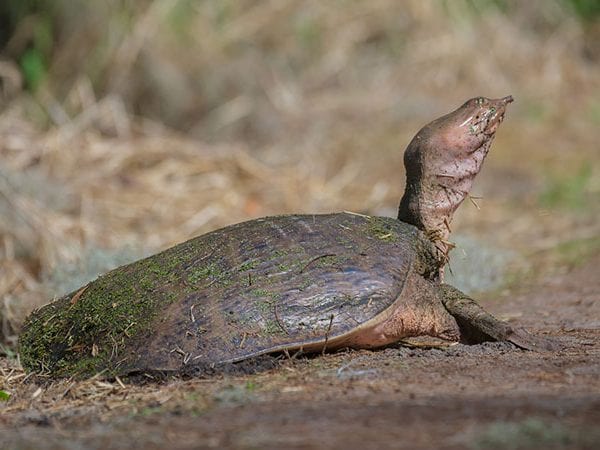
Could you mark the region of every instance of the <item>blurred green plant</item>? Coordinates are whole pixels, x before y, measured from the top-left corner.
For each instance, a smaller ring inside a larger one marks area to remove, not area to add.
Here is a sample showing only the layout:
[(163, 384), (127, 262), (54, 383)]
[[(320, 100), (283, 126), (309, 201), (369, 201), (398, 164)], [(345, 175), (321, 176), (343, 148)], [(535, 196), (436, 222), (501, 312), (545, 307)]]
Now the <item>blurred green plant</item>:
[(556, 264), (565, 265), (569, 267), (574, 267), (586, 261), (591, 257), (597, 254), (600, 250), (600, 237), (591, 237), (589, 238), (582, 238), (574, 239), (562, 242), (550, 251), (552, 252), (551, 258), (556, 261)]
[(319, 22), (312, 17), (304, 15), (295, 20), (294, 29), (298, 41), (306, 50), (312, 50), (320, 46), (322, 35)]
[(36, 91), (38, 87), (46, 76), (47, 72), (47, 66), (42, 55), (35, 47), (26, 51), (21, 58), (20, 65), (28, 88), (32, 91)]
[(578, 17), (584, 21), (589, 22), (597, 20), (600, 16), (600, 0), (564, 0), (564, 1)]
[(480, 16), (491, 10), (497, 10), (506, 13), (510, 7), (507, 0), (445, 0), (441, 3), (444, 9), (452, 19), (458, 22), (469, 22), (473, 17)]
[(490, 424), (484, 431), (478, 434), (470, 447), (477, 449), (505, 449), (509, 450), (528, 449), (547, 449), (570, 448), (581, 445), (590, 445), (598, 436), (597, 430), (593, 430), (589, 433), (579, 433), (560, 424), (548, 422), (537, 418), (528, 418), (520, 422), (498, 422)]
[(0, 45), (6, 44), (14, 34), (20, 35), (20, 42), (15, 44), (17, 56), (27, 87), (31, 91), (36, 91), (46, 77), (54, 43), (53, 23), (56, 11), (56, 3), (45, 0), (32, 0), (16, 1), (1, 2), (0, 11), (0, 24), (2, 24), (0, 35)]
[(2, 344), (0, 344), (0, 356), (4, 356), (13, 361), (17, 361), (17, 354), (14, 350), (7, 346)]
[(575, 174), (561, 175), (550, 175), (546, 182), (546, 186), (539, 197), (539, 203), (542, 207), (549, 208), (555, 208), (560, 207), (572, 209), (583, 209), (586, 205), (586, 195), (592, 179), (592, 164), (584, 164)]
[(227, 386), (215, 393), (214, 398), (218, 403), (231, 404), (242, 404), (247, 402), (253, 398), (255, 386), (251, 381), (244, 384), (232, 385)]
[(524, 99), (522, 107), (524, 113), (529, 120), (533, 122), (543, 122), (547, 117), (549, 112), (547, 105), (546, 105), (539, 101)]
[(177, 35), (181, 39), (188, 40), (192, 39), (189, 32), (195, 13), (194, 7), (196, 3), (194, 0), (178, 0), (176, 4), (171, 9), (167, 17), (167, 20), (171, 28)]
[(600, 124), (600, 95), (598, 96), (599, 100), (591, 102), (589, 108), (589, 115), (590, 117), (595, 123)]
[(10, 394), (3, 390), (0, 390), (0, 401), (8, 401), (10, 398), (11, 397)]

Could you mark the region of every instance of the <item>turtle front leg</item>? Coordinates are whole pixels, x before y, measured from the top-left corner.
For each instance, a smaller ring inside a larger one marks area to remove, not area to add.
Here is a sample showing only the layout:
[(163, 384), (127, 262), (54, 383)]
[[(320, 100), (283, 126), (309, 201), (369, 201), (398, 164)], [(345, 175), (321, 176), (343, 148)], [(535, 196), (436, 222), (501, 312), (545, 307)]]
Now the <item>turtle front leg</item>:
[(561, 349), (561, 345), (552, 340), (532, 335), (522, 327), (515, 327), (497, 319), (486, 311), (475, 301), (459, 290), (450, 285), (442, 284), (440, 288), (440, 296), (445, 307), (456, 320), (461, 330), (461, 337), (468, 343), (478, 343), (491, 340), (502, 341), (508, 341), (523, 349), (553, 351)]

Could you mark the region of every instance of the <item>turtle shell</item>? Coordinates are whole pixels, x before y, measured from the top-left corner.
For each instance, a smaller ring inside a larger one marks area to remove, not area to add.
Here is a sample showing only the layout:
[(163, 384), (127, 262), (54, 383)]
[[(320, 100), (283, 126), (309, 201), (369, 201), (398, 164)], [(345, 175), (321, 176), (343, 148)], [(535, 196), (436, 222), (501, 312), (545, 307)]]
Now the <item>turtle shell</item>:
[(34, 312), (27, 321), (20, 338), (21, 361), (26, 369), (47, 372), (54, 376), (89, 375), (102, 371), (115, 375), (140, 371), (160, 370), (177, 371), (193, 366), (237, 361), (261, 354), (288, 349), (310, 348), (342, 337), (386, 311), (400, 295), (418, 251), (425, 243), (418, 229), (395, 219), (340, 213), (323, 215), (290, 215), (262, 218), (229, 226), (192, 239), (155, 255), (111, 271), (77, 290)]

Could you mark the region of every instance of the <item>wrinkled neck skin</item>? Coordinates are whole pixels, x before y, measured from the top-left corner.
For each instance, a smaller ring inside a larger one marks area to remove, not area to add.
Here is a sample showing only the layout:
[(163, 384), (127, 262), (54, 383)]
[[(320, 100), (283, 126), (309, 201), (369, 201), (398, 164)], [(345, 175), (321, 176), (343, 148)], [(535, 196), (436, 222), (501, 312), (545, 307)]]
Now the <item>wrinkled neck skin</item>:
[(404, 162), (406, 170), (406, 189), (400, 204), (398, 218), (404, 222), (412, 224), (422, 230), (433, 243), (438, 252), (439, 278), (442, 282), (444, 265), (448, 262), (449, 252), (455, 246), (449, 241), (452, 219), (455, 211), (467, 196), (489, 150), (497, 128), (503, 118), (505, 104), (513, 100), (506, 97), (500, 111), (497, 106), (484, 108), (482, 98), (471, 100), (457, 110), (425, 126), (412, 140), (404, 154)]

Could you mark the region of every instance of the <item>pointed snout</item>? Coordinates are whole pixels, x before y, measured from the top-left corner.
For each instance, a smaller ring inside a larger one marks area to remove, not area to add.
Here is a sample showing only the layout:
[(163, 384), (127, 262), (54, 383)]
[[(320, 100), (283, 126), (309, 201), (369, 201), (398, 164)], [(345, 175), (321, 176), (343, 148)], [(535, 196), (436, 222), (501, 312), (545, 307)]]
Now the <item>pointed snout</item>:
[(490, 100), (491, 105), (495, 108), (495, 112), (496, 112), (501, 115), (503, 115), (505, 111), (508, 104), (513, 102), (515, 100), (514, 99), (512, 95), (508, 95), (508, 96), (502, 98)]
[(492, 105), (494, 106), (490, 111), (490, 117), (485, 129), (484, 133), (488, 135), (493, 135), (504, 118), (506, 107), (508, 104), (515, 101), (511, 94), (507, 96), (499, 99), (491, 100)]
[(499, 109), (500, 109), (504, 110), (508, 104), (513, 102), (514, 100), (513, 96), (512, 95), (508, 95), (508, 96), (502, 98), (496, 99), (490, 99), (489, 102), (494, 106)]

